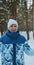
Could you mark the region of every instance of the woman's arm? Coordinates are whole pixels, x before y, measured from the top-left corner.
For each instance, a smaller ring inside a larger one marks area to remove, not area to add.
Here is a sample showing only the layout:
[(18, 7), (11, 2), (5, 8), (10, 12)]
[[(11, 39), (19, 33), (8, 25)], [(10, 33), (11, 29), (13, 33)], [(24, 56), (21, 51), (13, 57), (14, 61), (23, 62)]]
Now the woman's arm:
[(25, 53), (30, 56), (34, 56), (34, 49), (31, 49), (27, 42), (25, 44), (24, 42), (24, 47), (23, 45)]

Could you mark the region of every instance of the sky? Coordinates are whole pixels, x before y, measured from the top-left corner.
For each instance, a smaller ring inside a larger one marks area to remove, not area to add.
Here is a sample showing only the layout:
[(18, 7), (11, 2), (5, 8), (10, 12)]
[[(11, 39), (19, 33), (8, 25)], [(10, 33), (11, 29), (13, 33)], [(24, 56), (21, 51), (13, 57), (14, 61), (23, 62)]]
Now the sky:
[(27, 3), (28, 9), (29, 7), (32, 3), (32, 0), (27, 0)]

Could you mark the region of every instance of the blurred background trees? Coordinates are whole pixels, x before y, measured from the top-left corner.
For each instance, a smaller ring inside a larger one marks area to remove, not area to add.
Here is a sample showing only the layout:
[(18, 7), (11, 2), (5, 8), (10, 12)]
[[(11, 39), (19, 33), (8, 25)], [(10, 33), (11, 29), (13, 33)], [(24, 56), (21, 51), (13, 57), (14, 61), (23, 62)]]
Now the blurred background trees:
[(0, 30), (2, 35), (4, 30), (5, 31), (7, 28), (7, 23), (10, 18), (15, 19), (18, 21), (20, 30), (22, 31), (26, 31), (27, 32), (27, 36), (29, 40), (29, 31), (33, 31), (33, 37), (34, 35), (34, 0), (0, 0)]

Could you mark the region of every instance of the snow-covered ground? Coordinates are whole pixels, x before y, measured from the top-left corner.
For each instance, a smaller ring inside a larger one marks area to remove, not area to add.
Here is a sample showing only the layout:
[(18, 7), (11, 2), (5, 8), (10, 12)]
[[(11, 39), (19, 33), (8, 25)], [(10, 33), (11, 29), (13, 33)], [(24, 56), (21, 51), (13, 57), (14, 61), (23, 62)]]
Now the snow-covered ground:
[[(24, 53), (24, 57), (25, 65), (34, 65), (34, 56), (29, 56)], [(34, 48), (34, 43), (33, 32), (31, 32), (33, 31), (29, 32), (29, 36), (30, 40), (29, 38), (28, 43), (33, 50)], [(23, 34), (26, 39), (27, 39), (27, 35), (26, 32), (20, 32), (22, 36)]]
[[(25, 65), (34, 65), (34, 56), (29, 56), (24, 53), (24, 57)], [(33, 31), (29, 32), (29, 35), (30, 39), (28, 41), (29, 46), (30, 45), (33, 50), (34, 48), (34, 43), (33, 32), (31, 32)], [(26, 40), (27, 38), (27, 36), (26, 32), (22, 31), (24, 32), (20, 32), (21, 35), (25, 36)], [(0, 56), (0, 65), (1, 65), (1, 54)]]

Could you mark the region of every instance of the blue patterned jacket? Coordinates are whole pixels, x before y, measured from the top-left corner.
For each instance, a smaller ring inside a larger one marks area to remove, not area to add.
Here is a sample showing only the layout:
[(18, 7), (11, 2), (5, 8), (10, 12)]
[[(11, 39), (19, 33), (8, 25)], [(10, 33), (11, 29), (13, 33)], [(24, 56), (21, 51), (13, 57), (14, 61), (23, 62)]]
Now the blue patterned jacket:
[[(34, 55), (34, 53), (33, 50), (30, 48), (30, 46), (28, 45), (27, 40), (24, 37), (19, 34), (17, 38), (15, 38), (14, 40), (11, 37), (12, 36), (12, 33), (8, 32), (4, 34), (4, 36), (1, 37), (1, 39), (0, 39), (0, 54), (1, 54), (1, 58), (2, 58), (2, 65), (24, 65), (24, 51), (27, 55), (31, 55), (31, 56)], [(15, 34), (17, 33), (13, 33), (14, 34), (14, 38), (16, 36)], [(9, 40), (11, 38), (11, 40)], [(15, 40), (17, 40), (15, 41)], [(16, 42), (16, 41), (18, 41)], [(10, 35), (11, 35), (11, 36)], [(12, 40), (12, 41), (11, 40)], [(10, 41), (10, 42), (9, 42)], [(13, 43), (12, 42), (13, 42)], [(14, 43), (15, 42), (15, 43)]]

